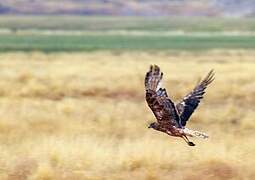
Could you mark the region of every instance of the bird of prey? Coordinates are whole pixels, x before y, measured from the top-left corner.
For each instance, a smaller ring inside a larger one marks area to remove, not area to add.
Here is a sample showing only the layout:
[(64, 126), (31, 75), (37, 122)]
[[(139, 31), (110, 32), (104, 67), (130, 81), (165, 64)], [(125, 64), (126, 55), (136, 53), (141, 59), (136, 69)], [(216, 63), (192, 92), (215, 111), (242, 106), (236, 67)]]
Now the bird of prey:
[(146, 100), (150, 108), (158, 121), (150, 124), (148, 128), (152, 128), (158, 131), (160, 131), (172, 136), (180, 137), (184, 139), (186, 143), (190, 146), (195, 146), (195, 144), (188, 139), (187, 136), (192, 137), (199, 137), (205, 139), (209, 137), (206, 134), (201, 132), (192, 130), (185, 127), (186, 123), (189, 119), (192, 114), (199, 104), (201, 99), (202, 99), (205, 92), (206, 87), (214, 80), (214, 73), (212, 69), (205, 78), (197, 84), (193, 90), (189, 93), (176, 105), (174, 103), (169, 97), (165, 89), (161, 87), (161, 82), (163, 74), (160, 70), (159, 66), (155, 65), (151, 65), (149, 71), (146, 73), (145, 80)]

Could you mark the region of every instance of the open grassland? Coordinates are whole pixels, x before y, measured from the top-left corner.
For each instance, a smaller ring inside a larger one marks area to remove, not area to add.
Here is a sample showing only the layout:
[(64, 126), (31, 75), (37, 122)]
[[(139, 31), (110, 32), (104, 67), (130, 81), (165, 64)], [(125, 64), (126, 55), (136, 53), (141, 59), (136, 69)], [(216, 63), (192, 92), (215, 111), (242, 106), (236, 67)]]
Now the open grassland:
[[(72, 53), (6, 53), (0, 54), (0, 179), (147, 179), (184, 179), (188, 180), (207, 179), (254, 179), (255, 154), (254, 135), (255, 123), (254, 119), (255, 87), (255, 51), (211, 51), (206, 53), (186, 52), (169, 53), (165, 52), (141, 52), (123, 53), (114, 52)], [(149, 65), (157, 63), (165, 73), (164, 82), (170, 96), (177, 101), (194, 87), (198, 79), (214, 67), (216, 74), (216, 81), (208, 88), (206, 96), (201, 105), (192, 117), (187, 127), (209, 133), (209, 140), (192, 139), (198, 146), (192, 147), (187, 146), (183, 140), (168, 136), (146, 128), (148, 124), (153, 121), (154, 117), (144, 101), (144, 89), (143, 85), (144, 75)]]
[(168, 35), (162, 36), (159, 32), (152, 36), (140, 34), (138, 35), (127, 33), (123, 35), (118, 34), (111, 34), (109, 35), (102, 32), (94, 35), (89, 34), (87, 35), (60, 35), (54, 32), (52, 35), (36, 34), (8, 34), (0, 35), (0, 52), (15, 51), (38, 51), (51, 52), (62, 51), (68, 52), (106, 50), (127, 50), (131, 51), (142, 50), (150, 51), (163, 50), (176, 50), (199, 51), (215, 49), (255, 49), (255, 35), (236, 35), (232, 36), (226, 35), (217, 35), (213, 36), (207, 35)]
[(0, 16), (0, 52), (13, 51), (38, 51), (51, 52), (62, 51), (62, 52), (106, 50), (178, 50), (199, 51), (217, 49), (255, 49), (255, 20), (247, 18), (235, 19), (204, 18), (198, 17), (189, 18), (185, 17), (101, 17), (93, 16), (89, 17), (73, 16)]

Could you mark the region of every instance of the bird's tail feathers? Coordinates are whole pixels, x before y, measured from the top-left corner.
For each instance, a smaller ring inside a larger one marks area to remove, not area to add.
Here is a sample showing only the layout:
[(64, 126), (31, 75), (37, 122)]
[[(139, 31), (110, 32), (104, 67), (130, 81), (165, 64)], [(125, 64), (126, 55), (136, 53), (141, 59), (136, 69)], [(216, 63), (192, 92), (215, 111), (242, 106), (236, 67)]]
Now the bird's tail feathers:
[(202, 132), (197, 131), (186, 128), (183, 130), (185, 135), (192, 137), (196, 137), (204, 139), (207, 139), (209, 136), (206, 134)]

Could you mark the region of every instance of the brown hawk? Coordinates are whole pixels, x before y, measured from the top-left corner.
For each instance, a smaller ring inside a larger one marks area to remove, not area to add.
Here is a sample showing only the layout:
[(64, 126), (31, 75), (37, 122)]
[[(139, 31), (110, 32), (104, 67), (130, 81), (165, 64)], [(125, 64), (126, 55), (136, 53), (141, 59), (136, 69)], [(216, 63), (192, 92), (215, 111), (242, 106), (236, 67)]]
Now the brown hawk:
[(202, 99), (205, 92), (206, 87), (214, 80), (214, 73), (212, 69), (205, 78), (200, 82), (196, 86), (192, 91), (183, 98), (183, 100), (176, 105), (173, 102), (168, 96), (165, 89), (160, 86), (163, 74), (160, 69), (157, 65), (151, 65), (149, 70), (146, 74), (145, 78), (146, 100), (150, 108), (158, 121), (150, 124), (148, 128), (152, 128), (159, 131), (163, 132), (171, 136), (182, 137), (189, 146), (195, 146), (195, 144), (188, 139), (187, 136), (194, 137), (199, 137), (204, 139), (209, 137), (205, 134), (197, 131), (191, 130), (185, 127), (186, 123), (189, 119), (192, 114), (199, 104), (201, 99)]

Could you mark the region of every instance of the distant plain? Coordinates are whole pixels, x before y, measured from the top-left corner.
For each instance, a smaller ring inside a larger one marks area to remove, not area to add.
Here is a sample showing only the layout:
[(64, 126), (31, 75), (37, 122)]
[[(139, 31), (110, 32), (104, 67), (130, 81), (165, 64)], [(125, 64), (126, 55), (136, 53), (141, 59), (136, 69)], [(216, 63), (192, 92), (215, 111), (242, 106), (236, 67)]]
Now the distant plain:
[(0, 51), (42, 51), (46, 52), (65, 51), (86, 51), (109, 50), (141, 50), (145, 51), (162, 50), (175, 50), (200, 51), (214, 49), (251, 49), (255, 48), (255, 20), (247, 18), (233, 19), (205, 18), (197, 17), (189, 19), (185, 17), (103, 17), (61, 16), (0, 16)]

